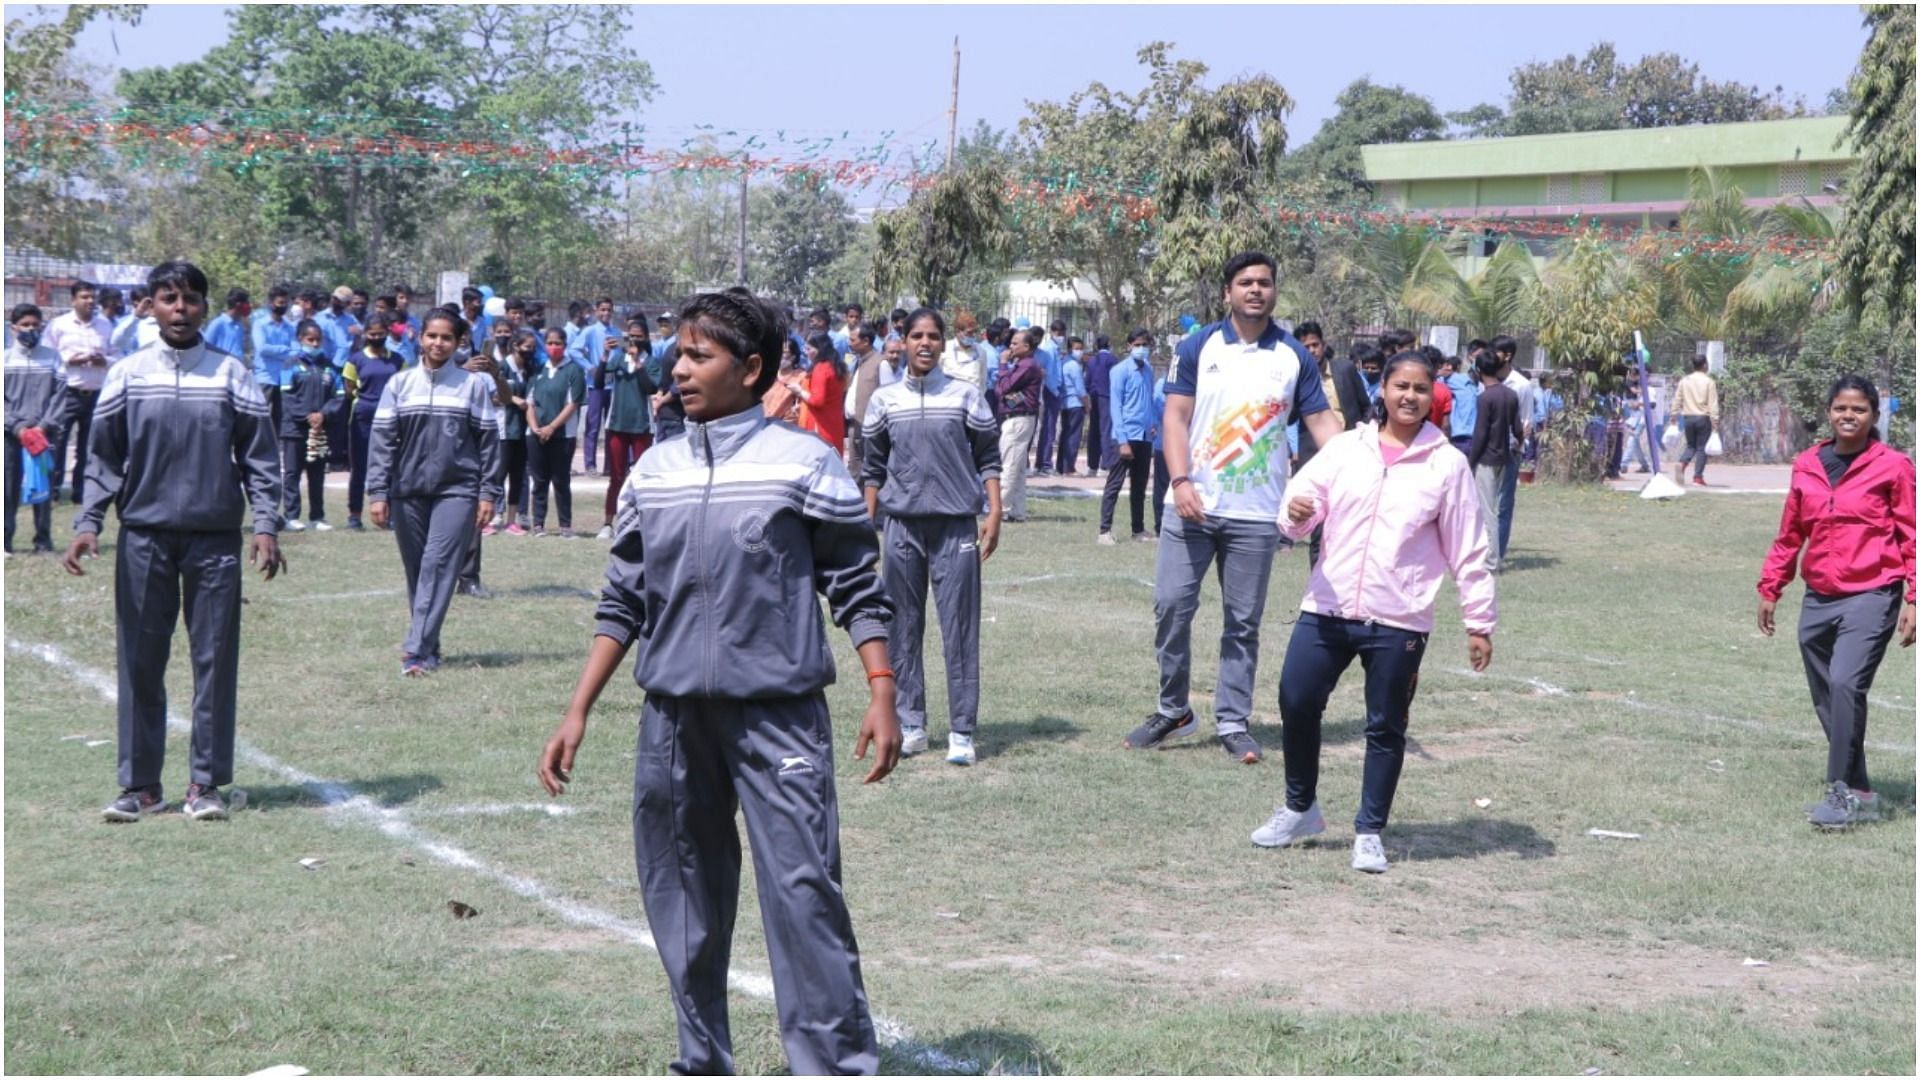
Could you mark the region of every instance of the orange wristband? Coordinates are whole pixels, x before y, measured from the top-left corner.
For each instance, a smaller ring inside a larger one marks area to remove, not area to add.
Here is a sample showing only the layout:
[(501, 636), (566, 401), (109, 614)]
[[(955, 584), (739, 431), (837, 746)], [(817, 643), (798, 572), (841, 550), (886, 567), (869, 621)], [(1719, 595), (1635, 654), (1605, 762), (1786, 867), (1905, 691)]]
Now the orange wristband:
[(882, 669), (866, 673), (866, 678), (870, 683), (875, 680), (881, 678), (894, 678), (894, 672), (890, 669)]

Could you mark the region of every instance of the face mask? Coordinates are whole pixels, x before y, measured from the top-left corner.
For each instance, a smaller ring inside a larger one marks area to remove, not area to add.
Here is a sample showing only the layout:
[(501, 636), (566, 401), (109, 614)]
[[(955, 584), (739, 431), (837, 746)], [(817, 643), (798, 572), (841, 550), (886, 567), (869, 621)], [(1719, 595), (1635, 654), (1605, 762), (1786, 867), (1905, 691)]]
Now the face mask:
[(23, 349), (30, 350), (37, 346), (41, 338), (41, 332), (37, 329), (33, 330), (16, 331), (16, 340)]
[(1136, 346), (1129, 352), (1129, 358), (1136, 363), (1143, 363), (1147, 361), (1149, 357), (1149, 348), (1142, 346)]
[(311, 362), (319, 362), (324, 359), (325, 353), (322, 349), (314, 347), (303, 347), (301, 355), (305, 359)]
[(565, 355), (565, 346), (562, 344), (548, 344), (546, 347), (546, 355), (553, 361), (557, 363), (563, 359)]
[(976, 339), (969, 336), (961, 336), (960, 341), (961, 345), (966, 348), (972, 348), (976, 343)]

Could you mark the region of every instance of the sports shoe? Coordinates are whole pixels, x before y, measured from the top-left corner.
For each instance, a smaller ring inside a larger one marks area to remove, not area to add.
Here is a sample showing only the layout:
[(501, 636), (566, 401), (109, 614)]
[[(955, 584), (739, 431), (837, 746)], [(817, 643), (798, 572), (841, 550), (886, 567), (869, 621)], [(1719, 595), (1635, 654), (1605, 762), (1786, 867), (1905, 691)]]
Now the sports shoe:
[(1834, 781), (1829, 785), (1822, 801), (1814, 807), (1809, 815), (1809, 821), (1817, 828), (1828, 830), (1844, 829), (1856, 822), (1856, 802), (1850, 790), (1844, 781)]
[(480, 600), (491, 600), (495, 595), (481, 583), (477, 581), (456, 584), (456, 592)]
[(1325, 820), (1317, 801), (1304, 812), (1293, 811), (1283, 804), (1276, 808), (1269, 821), (1251, 834), (1251, 840), (1255, 845), (1270, 848), (1285, 847), (1325, 831)]
[(1128, 749), (1150, 749), (1159, 747), (1169, 740), (1191, 736), (1197, 731), (1197, 719), (1190, 709), (1182, 718), (1169, 718), (1157, 713), (1151, 714), (1132, 732), (1124, 739), (1123, 746)]
[(347, 520), (346, 527), (351, 531), (364, 531), (364, 525), (361, 518), (356, 515), (350, 515)]
[(610, 525), (603, 525), (598, 531), (594, 537), (598, 540), (605, 541), (613, 539), (613, 532)]
[(1096, 543), (1103, 546), (1115, 546), (1117, 542), (1110, 532), (1102, 532), (1097, 535)]
[(1368, 873), (1385, 873), (1389, 866), (1379, 836), (1375, 834), (1355, 834), (1351, 866), (1355, 870)]
[(289, 518), (281, 527), (280, 531), (287, 532), (302, 532), (306, 530), (306, 526), (299, 520)]
[(191, 820), (227, 820), (229, 812), (227, 802), (217, 787), (194, 784), (189, 787), (182, 809), (184, 814)]
[(928, 750), (928, 737), (924, 727), (903, 727), (901, 753), (903, 757), (915, 756)]
[(506, 526), (504, 531), (507, 535), (518, 536), (524, 536), (528, 534), (528, 530), (516, 521)]
[(104, 821), (116, 823), (138, 822), (147, 816), (165, 811), (166, 804), (157, 787), (153, 788), (127, 789), (103, 810)]
[(949, 749), (945, 760), (950, 764), (968, 766), (975, 763), (976, 758), (972, 735), (957, 733), (949, 734)]
[(314, 531), (321, 532), (332, 531), (332, 526), (323, 519), (314, 519), (311, 523), (311, 527)]
[(575, 533), (571, 527), (561, 527), (558, 534), (561, 539), (571, 539), (575, 538)]
[(423, 658), (409, 657), (403, 660), (401, 672), (403, 677), (412, 678), (424, 677), (432, 673)]
[(531, 531), (531, 535), (535, 538), (545, 538), (548, 534), (544, 526), (536, 526)]
[(1692, 482), (1694, 486), (1702, 487), (1706, 487), (1708, 486), (1702, 477), (1695, 477)]
[(1219, 734), (1216, 739), (1228, 756), (1243, 764), (1256, 764), (1262, 760), (1263, 752), (1258, 743), (1245, 730)]
[(496, 535), (497, 530), (494, 524), (490, 522), (480, 530), (482, 537), (490, 537)]
[(1157, 543), (1157, 537), (1154, 533), (1143, 531), (1132, 534), (1132, 540), (1137, 543)]

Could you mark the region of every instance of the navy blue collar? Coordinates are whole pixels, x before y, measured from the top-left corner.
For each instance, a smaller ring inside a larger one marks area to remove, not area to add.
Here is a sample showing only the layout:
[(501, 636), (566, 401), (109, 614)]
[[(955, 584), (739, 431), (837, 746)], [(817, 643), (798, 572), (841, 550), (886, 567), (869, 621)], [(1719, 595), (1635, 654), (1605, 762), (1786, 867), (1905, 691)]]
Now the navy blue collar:
[[(1268, 324), (1258, 340), (1257, 346), (1264, 349), (1276, 349), (1287, 337), (1286, 333), (1276, 322), (1269, 318)], [(1234, 328), (1233, 320), (1229, 317), (1219, 324), (1224, 344), (1235, 345), (1242, 343)]]

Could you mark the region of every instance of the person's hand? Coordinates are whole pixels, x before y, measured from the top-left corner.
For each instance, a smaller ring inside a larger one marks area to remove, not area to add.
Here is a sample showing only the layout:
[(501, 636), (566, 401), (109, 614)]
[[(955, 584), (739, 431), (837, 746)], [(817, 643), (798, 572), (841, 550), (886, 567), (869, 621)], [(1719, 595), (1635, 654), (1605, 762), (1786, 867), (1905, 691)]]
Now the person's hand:
[(902, 740), (894, 704), (894, 681), (890, 676), (871, 680), (872, 698), (860, 726), (853, 757), (864, 761), (869, 745), (875, 750), (873, 765), (862, 783), (875, 783), (885, 778), (898, 764)]
[(80, 561), (83, 556), (91, 557), (98, 553), (98, 538), (96, 533), (79, 533), (72, 541), (62, 561), (67, 572), (76, 576), (84, 576), (85, 572)]
[(1775, 617), (1776, 601), (1762, 598), (1758, 605), (1757, 620), (1758, 628), (1761, 634), (1767, 637), (1774, 637), (1775, 627)]
[(1490, 664), (1493, 656), (1493, 646), (1489, 635), (1469, 633), (1468, 647), (1470, 667), (1476, 672), (1484, 672)]
[(495, 504), (490, 500), (482, 498), (477, 502), (476, 528), (484, 528), (492, 518)]
[(1316, 505), (1311, 497), (1304, 495), (1299, 495), (1289, 500), (1287, 507), (1287, 514), (1290, 521), (1296, 525), (1310, 519), (1316, 511)]
[(1131, 462), (1133, 455), (1130, 442), (1124, 441), (1118, 444), (1116, 452), (1119, 459)]
[(484, 354), (470, 358), (465, 367), (469, 372), (492, 375), (498, 370), (498, 363), (491, 357)]
[(586, 716), (568, 711), (544, 747), (537, 769), (537, 775), (542, 785), (552, 797), (563, 795), (570, 780), (576, 754), (585, 734)]
[(1911, 603), (1905, 603), (1902, 608), (1898, 621), (1898, 632), (1902, 648), (1911, 647), (1915, 644), (1916, 636), (1916, 612), (1915, 605)]
[(322, 427), (324, 420), (323, 414), (319, 412), (314, 412), (307, 415), (307, 421), (310, 428), (316, 430)]
[(983, 564), (994, 552), (997, 548), (1001, 527), (1001, 516), (996, 513), (987, 515), (983, 520), (978, 542), (979, 558)]
[(1193, 483), (1187, 481), (1174, 489), (1174, 503), (1177, 515), (1188, 522), (1200, 523), (1204, 522), (1204, 504)]
[(287, 563), (277, 544), (277, 536), (257, 533), (253, 536), (249, 557), (249, 565), (259, 568), (263, 575), (263, 579), (270, 581), (287, 567)]
[(389, 505), (387, 501), (381, 500), (371, 501), (368, 508), (370, 519), (377, 528), (387, 528), (389, 524)]

